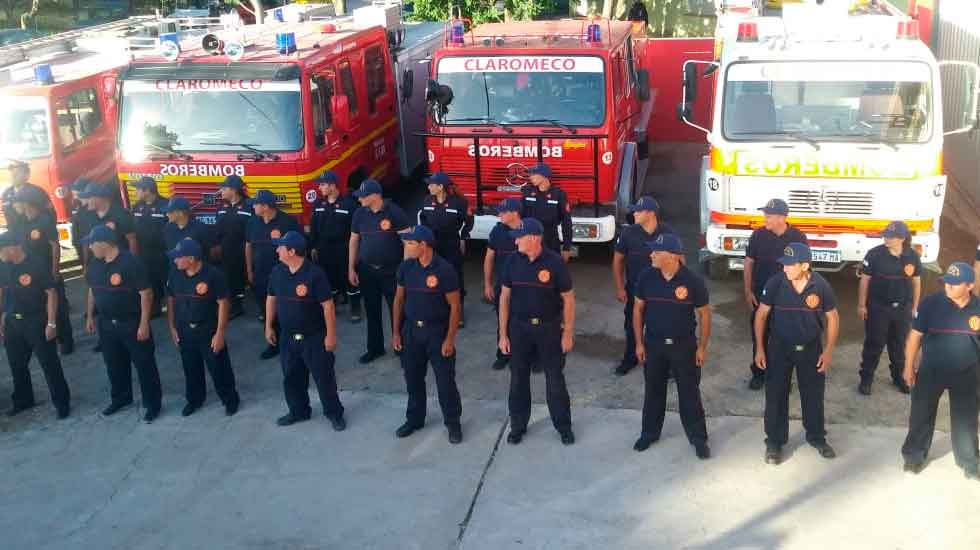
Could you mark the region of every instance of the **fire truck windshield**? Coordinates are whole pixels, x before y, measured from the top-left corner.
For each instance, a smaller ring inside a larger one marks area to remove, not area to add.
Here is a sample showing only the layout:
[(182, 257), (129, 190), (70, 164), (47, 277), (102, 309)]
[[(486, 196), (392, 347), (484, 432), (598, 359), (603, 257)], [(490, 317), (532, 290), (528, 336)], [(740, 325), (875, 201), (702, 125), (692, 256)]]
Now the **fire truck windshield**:
[(44, 97), (17, 97), (17, 101), (8, 101), (0, 103), (0, 157), (24, 159), (47, 157), (50, 153), (50, 143), (48, 127), (48, 110)]
[(124, 82), (121, 105), (119, 144), (125, 158), (136, 160), (160, 151), (187, 152), (242, 152), (242, 142), (264, 152), (284, 152), (301, 150), (304, 143), (299, 81), (277, 82), (258, 80), (181, 80), (149, 81), (133, 80)]
[(601, 58), (590, 56), (484, 56), (480, 57), (448, 57), (441, 59), (438, 66), (437, 79), (440, 84), (449, 86), (453, 92), (453, 98), (440, 122), (450, 125), (499, 124), (514, 125), (547, 123), (553, 125), (592, 127), (601, 125), (605, 118), (605, 89), (604, 66)]
[(931, 72), (928, 64), (917, 62), (794, 62), (735, 62), (727, 69), (723, 109), (723, 136), (730, 141), (780, 141), (784, 140), (813, 142), (871, 142), (889, 145), (925, 142), (932, 138), (933, 127)]

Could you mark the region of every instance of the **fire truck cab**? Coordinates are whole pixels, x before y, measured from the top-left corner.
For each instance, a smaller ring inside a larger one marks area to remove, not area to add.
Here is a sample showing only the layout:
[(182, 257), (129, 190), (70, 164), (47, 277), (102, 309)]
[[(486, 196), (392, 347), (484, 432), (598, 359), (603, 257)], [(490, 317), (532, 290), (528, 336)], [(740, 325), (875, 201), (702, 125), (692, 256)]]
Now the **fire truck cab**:
[(547, 162), (555, 173), (554, 182), (566, 192), (572, 208), (573, 240), (578, 243), (600, 243), (614, 241), (618, 227), (645, 177), (647, 161), (646, 126), (652, 107), (648, 71), (638, 69), (638, 60), (645, 43), (633, 43), (630, 22), (590, 20), (541, 21), (483, 24), (466, 31), (461, 20), (448, 23), (443, 45), (434, 55), (428, 92), (427, 154), (430, 170), (447, 172), (475, 207), (474, 239), (486, 239), (496, 220), (494, 207), (501, 199), (520, 193), (520, 188), (528, 182), (528, 168), (539, 162)]

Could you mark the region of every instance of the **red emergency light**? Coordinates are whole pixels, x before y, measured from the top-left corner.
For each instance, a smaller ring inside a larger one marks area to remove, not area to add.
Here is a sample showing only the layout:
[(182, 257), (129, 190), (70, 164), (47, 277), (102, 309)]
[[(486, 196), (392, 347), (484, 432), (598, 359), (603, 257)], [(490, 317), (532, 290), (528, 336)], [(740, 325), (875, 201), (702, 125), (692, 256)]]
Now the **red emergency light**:
[(758, 24), (754, 22), (742, 22), (738, 24), (737, 41), (740, 42), (759, 42)]
[(919, 40), (919, 23), (917, 20), (909, 19), (910, 20), (900, 21), (897, 24), (897, 33), (896, 35), (898, 39)]
[(320, 30), (322, 34), (330, 34), (336, 32), (337, 28), (333, 23), (327, 23), (320, 26)]

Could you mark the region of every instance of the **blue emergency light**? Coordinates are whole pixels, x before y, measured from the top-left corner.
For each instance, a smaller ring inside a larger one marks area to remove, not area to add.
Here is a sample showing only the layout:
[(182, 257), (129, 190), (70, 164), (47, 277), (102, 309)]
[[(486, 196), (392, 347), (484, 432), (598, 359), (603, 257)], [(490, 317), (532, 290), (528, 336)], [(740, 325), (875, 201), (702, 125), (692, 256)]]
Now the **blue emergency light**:
[(291, 31), (287, 33), (276, 33), (276, 41), (277, 49), (280, 55), (285, 55), (293, 53), (297, 51), (295, 36)]
[(280, 8), (275, 8), (273, 11), (273, 15), (274, 19), (278, 22), (285, 22), (285, 17), (283, 11), (283, 10), (280, 6)]
[(602, 42), (600, 25), (597, 23), (590, 23), (587, 28), (587, 42)]
[(455, 19), (451, 22), (450, 33), (450, 43), (456, 45), (463, 45), (465, 32), (464, 22), (459, 19)]
[(39, 64), (33, 67), (35, 83), (39, 85), (50, 85), (54, 83), (54, 79), (51, 67), (49, 64)]

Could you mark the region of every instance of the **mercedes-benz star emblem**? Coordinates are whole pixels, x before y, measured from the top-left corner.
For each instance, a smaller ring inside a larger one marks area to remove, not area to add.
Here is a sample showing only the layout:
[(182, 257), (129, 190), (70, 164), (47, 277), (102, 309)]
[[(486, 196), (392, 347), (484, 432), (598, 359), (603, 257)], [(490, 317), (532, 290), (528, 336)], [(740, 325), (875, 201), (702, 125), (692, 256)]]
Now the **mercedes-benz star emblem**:
[(512, 163), (507, 166), (507, 173), (506, 180), (509, 185), (516, 186), (523, 186), (528, 182), (529, 178), (528, 170), (526, 166), (520, 163)]

